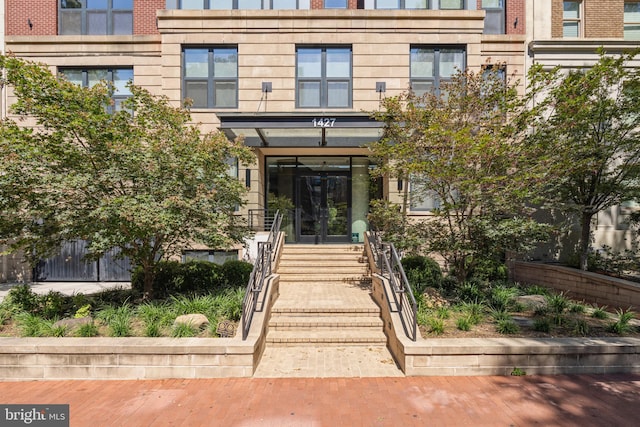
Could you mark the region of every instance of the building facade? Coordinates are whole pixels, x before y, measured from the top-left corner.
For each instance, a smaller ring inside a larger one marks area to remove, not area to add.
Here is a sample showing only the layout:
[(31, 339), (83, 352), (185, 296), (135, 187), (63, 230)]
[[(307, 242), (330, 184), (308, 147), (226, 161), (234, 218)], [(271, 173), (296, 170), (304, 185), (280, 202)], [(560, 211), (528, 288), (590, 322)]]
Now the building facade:
[[(603, 47), (607, 53), (618, 54), (640, 47), (640, 0), (576, 0), (572, 1), (552, 0), (527, 0), (526, 16), (527, 24), (527, 48), (526, 63), (527, 69), (535, 62), (549, 68), (559, 66), (564, 69), (579, 69), (592, 66), (598, 59), (597, 49)], [(632, 236), (629, 232), (627, 220), (629, 214), (640, 208), (633, 200), (599, 213), (594, 228), (594, 250), (607, 246), (620, 250), (631, 247)], [(557, 256), (557, 254), (541, 253), (542, 258)], [(636, 67), (640, 66), (640, 59), (636, 60), (631, 66)]]
[[(240, 137), (256, 151), (256, 164), (235, 166), (235, 173), (250, 189), (248, 203), (242, 214), (257, 224), (264, 220), (264, 209), (282, 206), (291, 208), (291, 216), (284, 222), (288, 242), (362, 242), (368, 226), (366, 217), (372, 197), (400, 201), (400, 184), (390, 179), (374, 180), (369, 176), (373, 165), (365, 145), (381, 137), (381, 125), (369, 118), (369, 112), (379, 109), (380, 99), (408, 90), (425, 91), (436, 88), (458, 69), (479, 68), (488, 62), (505, 63), (509, 73), (523, 80), (526, 69), (527, 16), (539, 16), (525, 9), (525, 0), (43, 0), (29, 3), (5, 0), (5, 50), (23, 58), (41, 62), (83, 86), (106, 78), (118, 88), (116, 103), (127, 96), (126, 82), (130, 80), (155, 94), (167, 96), (176, 106), (190, 98), (192, 117), (205, 131), (219, 129), (232, 138)], [(429, 215), (429, 202), (412, 203), (411, 215)], [(3, 94), (3, 104), (12, 102), (11, 94)]]

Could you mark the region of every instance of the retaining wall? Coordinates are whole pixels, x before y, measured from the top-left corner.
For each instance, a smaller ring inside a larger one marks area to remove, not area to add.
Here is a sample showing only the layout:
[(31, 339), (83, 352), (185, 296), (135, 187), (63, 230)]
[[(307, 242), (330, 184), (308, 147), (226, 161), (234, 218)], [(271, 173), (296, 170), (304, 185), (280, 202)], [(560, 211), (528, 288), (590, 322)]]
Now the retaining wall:
[(522, 283), (539, 285), (556, 290), (565, 292), (569, 298), (576, 300), (582, 300), (602, 306), (606, 305), (610, 308), (619, 308), (625, 310), (630, 308), (637, 313), (640, 312), (640, 284), (630, 281), (599, 274), (562, 266), (538, 263), (514, 262), (510, 267), (511, 276), (513, 280)]

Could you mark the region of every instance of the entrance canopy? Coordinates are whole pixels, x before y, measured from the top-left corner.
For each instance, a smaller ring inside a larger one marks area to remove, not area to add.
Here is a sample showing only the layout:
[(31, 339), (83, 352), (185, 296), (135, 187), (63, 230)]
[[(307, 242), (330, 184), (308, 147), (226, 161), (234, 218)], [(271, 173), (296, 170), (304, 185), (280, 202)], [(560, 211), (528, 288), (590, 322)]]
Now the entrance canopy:
[(284, 113), (216, 113), (221, 122), (220, 128), (228, 138), (233, 139), (243, 134), (245, 146), (256, 147), (360, 147), (367, 144), (378, 141), (382, 136), (384, 124), (372, 119), (368, 115), (341, 113), (337, 114), (327, 113), (310, 114)]

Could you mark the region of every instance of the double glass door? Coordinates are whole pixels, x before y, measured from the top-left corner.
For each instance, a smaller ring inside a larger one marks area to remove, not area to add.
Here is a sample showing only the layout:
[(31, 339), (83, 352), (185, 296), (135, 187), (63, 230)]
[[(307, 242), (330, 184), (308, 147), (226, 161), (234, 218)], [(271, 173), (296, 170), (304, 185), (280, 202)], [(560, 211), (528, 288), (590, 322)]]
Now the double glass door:
[(296, 176), (296, 230), (297, 240), (302, 243), (348, 242), (351, 238), (350, 233), (350, 182), (348, 173), (330, 172), (317, 172), (313, 173), (302, 173)]

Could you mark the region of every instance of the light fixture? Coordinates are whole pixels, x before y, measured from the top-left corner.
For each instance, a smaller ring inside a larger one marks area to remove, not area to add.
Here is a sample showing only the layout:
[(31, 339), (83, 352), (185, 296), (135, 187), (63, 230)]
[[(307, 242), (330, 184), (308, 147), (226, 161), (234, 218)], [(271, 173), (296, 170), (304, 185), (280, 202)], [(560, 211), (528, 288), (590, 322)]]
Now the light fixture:
[(245, 180), (246, 186), (247, 188), (251, 188), (251, 169), (247, 168), (245, 172)]
[(27, 21), (28, 25), (31, 31), (33, 28), (33, 24), (30, 18), (28, 18)]
[(382, 93), (386, 92), (386, 82), (376, 82), (376, 92), (378, 93)]
[(262, 82), (262, 92), (265, 93), (271, 93), (272, 91), (272, 82)]

